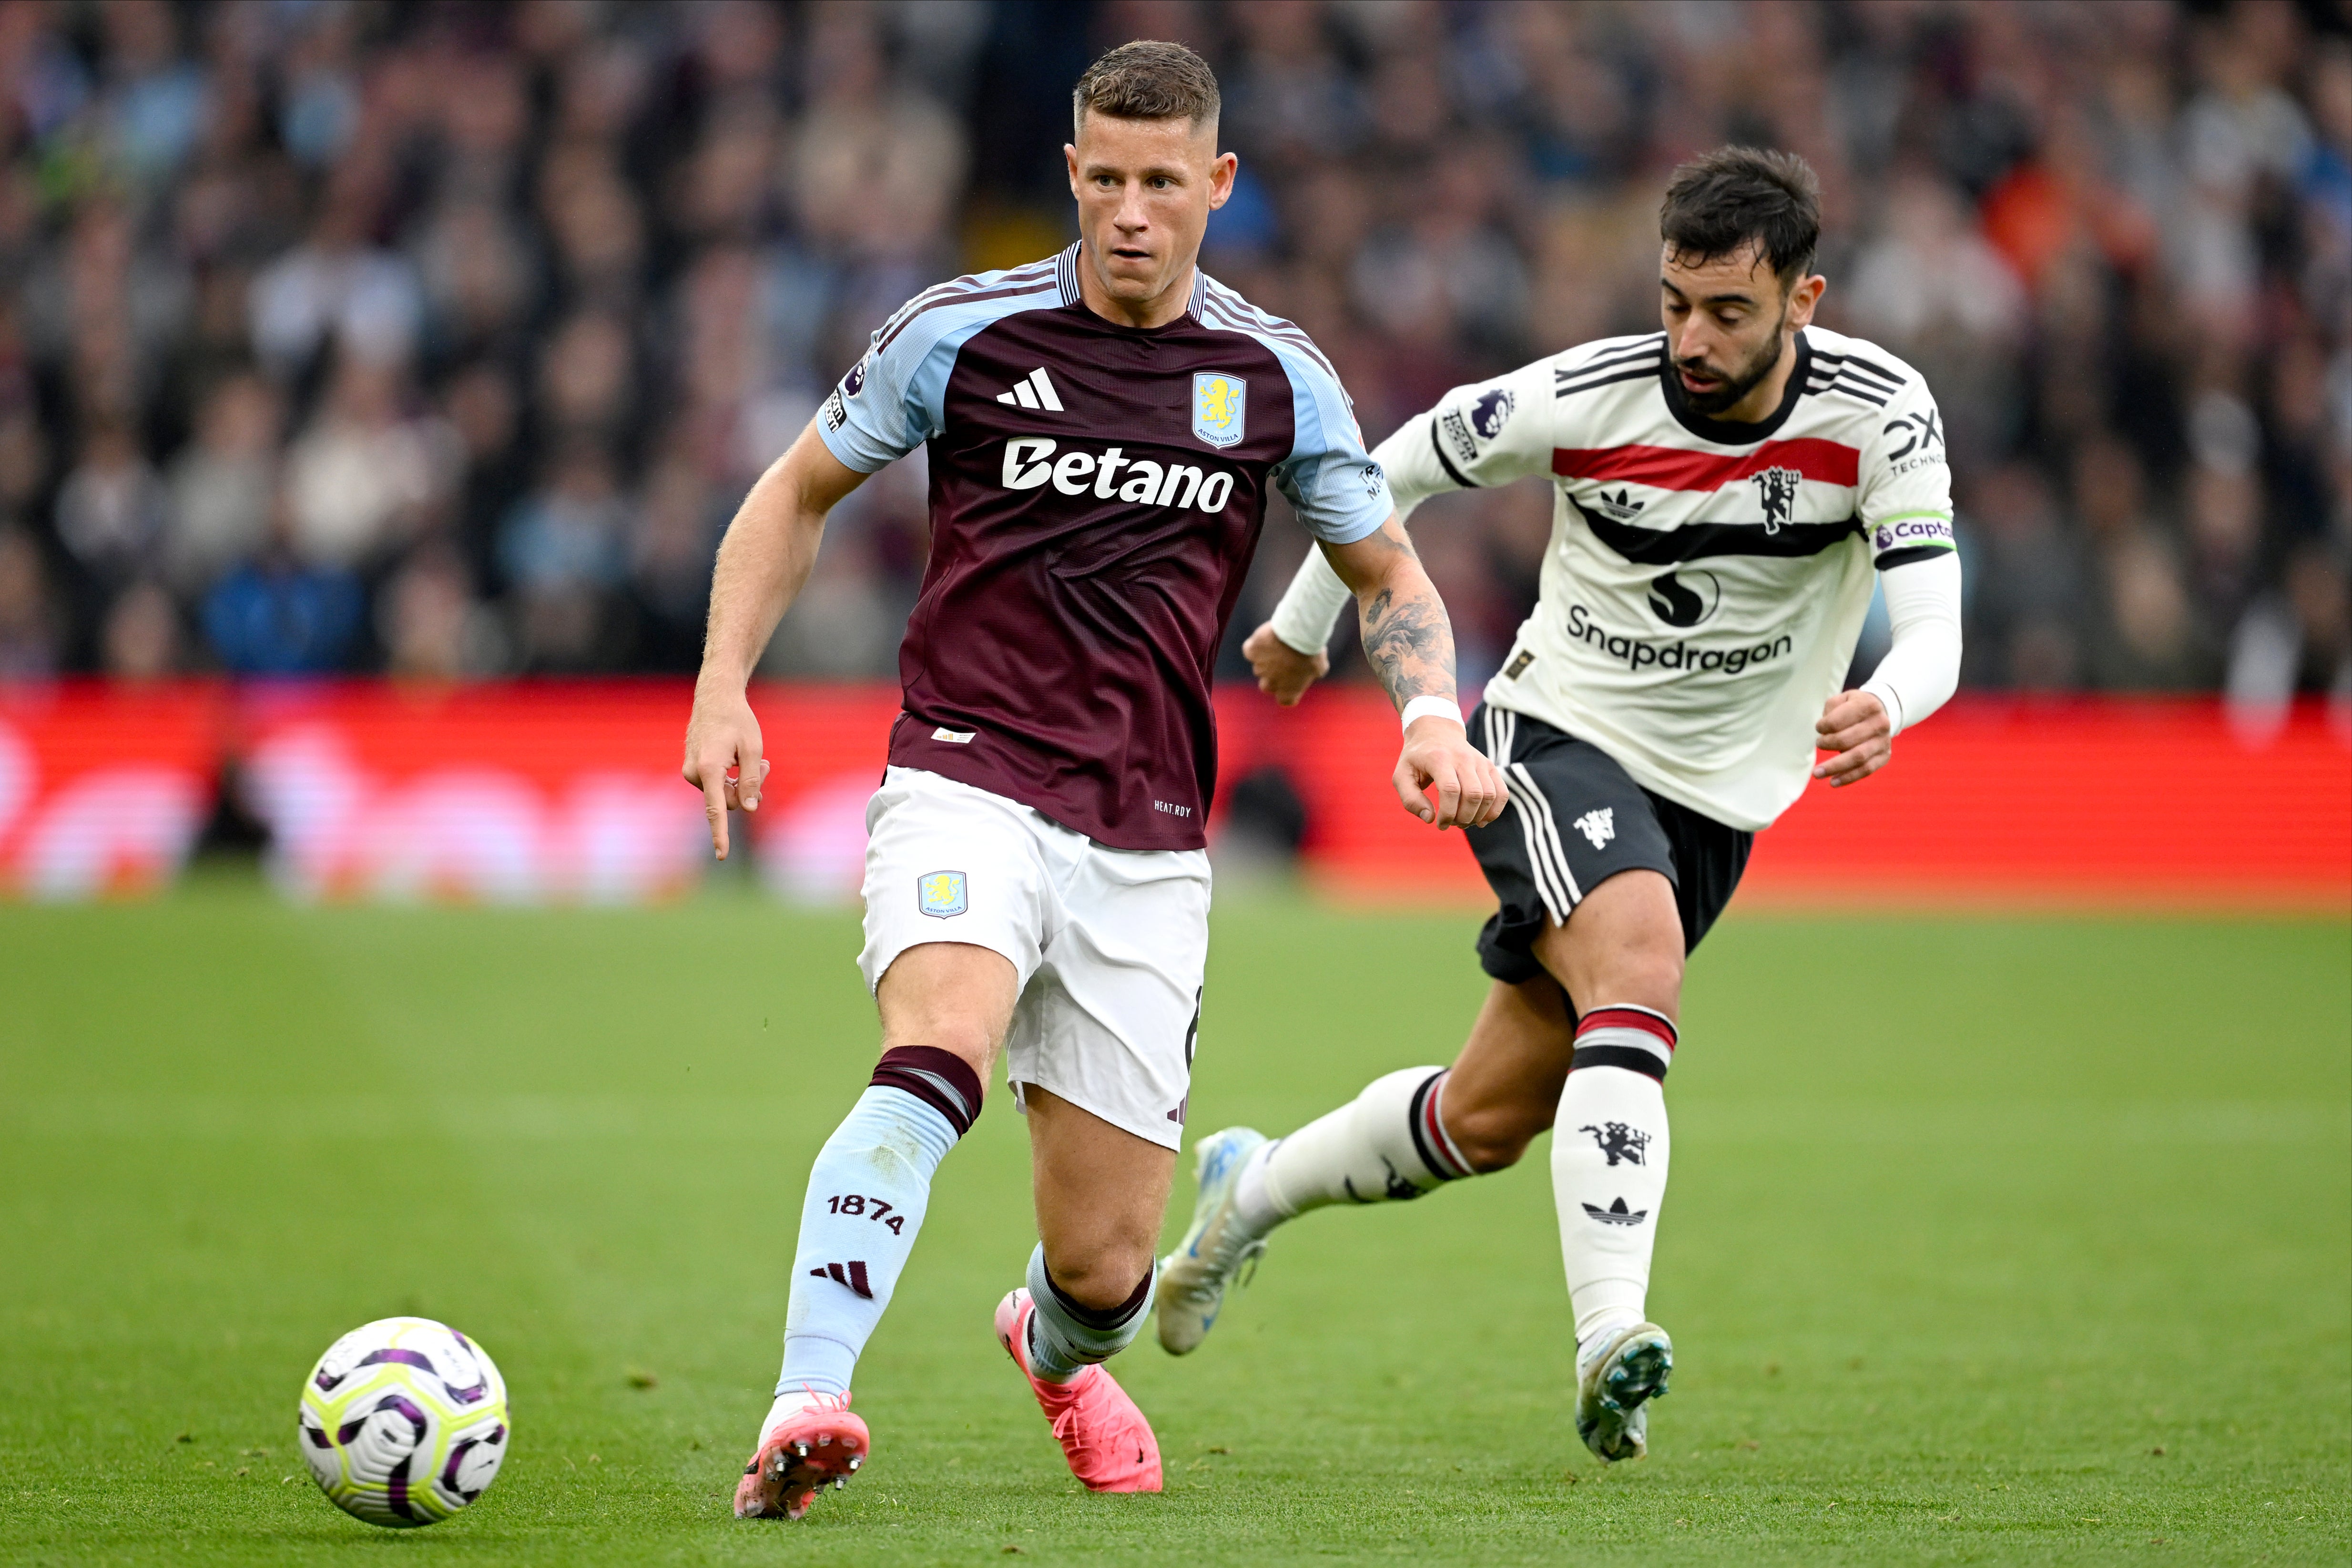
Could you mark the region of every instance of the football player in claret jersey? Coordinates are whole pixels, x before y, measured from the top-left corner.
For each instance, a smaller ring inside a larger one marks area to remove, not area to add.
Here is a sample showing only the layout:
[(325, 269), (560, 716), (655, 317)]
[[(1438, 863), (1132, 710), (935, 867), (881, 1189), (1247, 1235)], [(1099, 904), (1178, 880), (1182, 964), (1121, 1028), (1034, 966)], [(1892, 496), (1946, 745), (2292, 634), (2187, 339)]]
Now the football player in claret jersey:
[[(751, 489), (721, 548), (683, 772), (704, 792), (716, 852), (726, 854), (728, 805), (756, 810), (767, 764), (744, 685), (773, 626), (807, 575), (828, 510), (869, 473), (926, 445), (933, 548), (900, 653), (903, 702), (868, 817), (862, 971), (877, 1001), (884, 1048), (869, 1086), (815, 1159), (801, 1211), (780, 1382), (735, 1497), (738, 1516), (799, 1518), (824, 1482), (842, 1483), (866, 1461), (870, 1434), (848, 1405), (853, 1370), (917, 1241), (934, 1172), (977, 1115), (999, 1054), (1031, 1134), (1039, 1244), (995, 1314), (995, 1331), (1038, 1400), (1074, 1475), (1097, 1491), (1159, 1490), (1159, 1447), (1145, 1417), (1101, 1364), (1140, 1332), (1156, 1278), (1155, 1246), (1180, 1148), (1201, 1014), (1210, 887), (1203, 833), (1216, 763), (1209, 678), (1273, 490), (1285, 496), (1360, 600), (1365, 647), (1401, 710), (1404, 740), (1393, 783), (1405, 807), (1439, 827), (1491, 823), (1504, 804), (1500, 772), (1469, 742), (1454, 694), (1451, 632), (1328, 364), (1304, 334), (1200, 274), (1194, 261), (1210, 211), (1230, 194), (1236, 160), (1216, 151), (1218, 89), (1206, 65), (1180, 45), (1136, 42), (1108, 53), (1076, 84), (1068, 169), (1082, 238), (1056, 258), (934, 287), (890, 317), (796, 443)], [(780, 1181), (744, 1195), (747, 1241), (777, 1235)], [(771, 737), (791, 767), (791, 734)]]
[[(1646, 1402), (1666, 1393), (1673, 1347), (1644, 1305), (1670, 1152), (1663, 1085), (1676, 1049), (1683, 964), (1734, 891), (1753, 839), (1815, 779), (1851, 786), (1887, 763), (1893, 736), (1927, 717), (1955, 689), (1959, 660), (1959, 583), (1941, 425), (1918, 373), (1874, 344), (1810, 325), (1827, 282), (1811, 269), (1820, 225), (1814, 175), (1798, 157), (1727, 147), (1678, 169), (1662, 206), (1662, 332), (1591, 342), (1448, 395), (1377, 447), (1402, 514), (1433, 494), (1546, 475), (1558, 491), (1538, 604), (1472, 721), (1474, 735), (1504, 770), (1510, 804), (1498, 820), (1466, 836), (1500, 904), (1476, 944), (1491, 992), (1452, 1068), (1421, 1066), (1379, 1077), (1348, 1105), (1275, 1142), (1238, 1127), (1201, 1141), (1194, 1223), (1160, 1280), (1159, 1337), (1180, 1355), (1202, 1342), (1235, 1275), (1278, 1224), (1316, 1206), (1414, 1198), (1448, 1181), (1509, 1167), (1546, 1128), (1578, 1352), (1577, 1426), (1589, 1448), (1609, 1462), (1646, 1452)], [(1246, 647), (1265, 689), (1290, 702), (1328, 668), (1322, 651), (1344, 589), (1312, 560)], [(1842, 689), (1876, 581), (1894, 625), (1892, 647), (1861, 689)]]

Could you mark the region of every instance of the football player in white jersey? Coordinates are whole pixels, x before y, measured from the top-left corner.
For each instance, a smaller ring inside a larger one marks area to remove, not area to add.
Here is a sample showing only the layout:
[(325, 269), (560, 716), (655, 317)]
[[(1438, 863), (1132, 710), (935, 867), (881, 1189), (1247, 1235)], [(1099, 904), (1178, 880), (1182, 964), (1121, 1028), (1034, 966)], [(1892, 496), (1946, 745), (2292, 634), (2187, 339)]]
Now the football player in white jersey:
[[(1496, 822), (1466, 834), (1500, 904), (1477, 943), (1493, 988), (1452, 1068), (1423, 1066), (1379, 1077), (1349, 1103), (1276, 1142), (1237, 1127), (1200, 1142), (1195, 1218), (1158, 1288), (1158, 1331), (1166, 1350), (1186, 1354), (1208, 1334), (1234, 1278), (1276, 1225), (1315, 1207), (1414, 1198), (1447, 1181), (1506, 1168), (1547, 1128), (1578, 1352), (1577, 1428), (1591, 1452), (1609, 1462), (1646, 1453), (1646, 1402), (1666, 1393), (1673, 1346), (1643, 1305), (1670, 1151), (1662, 1083), (1675, 1054), (1684, 962), (1733, 893), (1753, 839), (1816, 778), (1843, 788), (1886, 765), (1894, 736), (1931, 714), (1958, 683), (1960, 594), (1943, 435), (1935, 403), (1916, 371), (1874, 345), (1811, 325), (1827, 280), (1811, 270), (1820, 225), (1813, 172), (1793, 155), (1726, 147), (1677, 169), (1661, 210), (1663, 332), (1591, 342), (1448, 395), (1376, 448), (1402, 515), (1429, 495), (1549, 475), (1558, 493), (1538, 601), (1472, 721), (1472, 734), (1506, 773), (1511, 803)], [(1323, 647), (1349, 591), (1313, 552), (1276, 613), (1245, 644), (1265, 689), (1289, 704), (1328, 668)], [(1891, 649), (1860, 689), (1842, 689), (1876, 580), (1894, 626)]]

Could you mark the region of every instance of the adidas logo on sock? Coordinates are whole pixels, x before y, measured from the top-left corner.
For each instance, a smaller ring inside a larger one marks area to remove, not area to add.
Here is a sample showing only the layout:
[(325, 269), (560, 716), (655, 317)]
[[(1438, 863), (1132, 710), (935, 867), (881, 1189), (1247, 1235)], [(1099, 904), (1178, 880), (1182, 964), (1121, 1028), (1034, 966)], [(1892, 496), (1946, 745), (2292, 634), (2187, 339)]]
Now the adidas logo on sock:
[(1065, 408), (1043, 366), (1032, 371), (1029, 375), (1014, 384), (1013, 390), (998, 395), (995, 400), (1001, 404), (1059, 412)]
[(1647, 1218), (1647, 1210), (1630, 1210), (1621, 1195), (1607, 1210), (1587, 1203), (1581, 1205), (1589, 1216), (1601, 1223), (1625, 1226), (1636, 1226)]
[(859, 1297), (869, 1300), (874, 1299), (865, 1261), (851, 1261), (845, 1267), (838, 1262), (809, 1269), (810, 1276), (830, 1279), (849, 1288)]

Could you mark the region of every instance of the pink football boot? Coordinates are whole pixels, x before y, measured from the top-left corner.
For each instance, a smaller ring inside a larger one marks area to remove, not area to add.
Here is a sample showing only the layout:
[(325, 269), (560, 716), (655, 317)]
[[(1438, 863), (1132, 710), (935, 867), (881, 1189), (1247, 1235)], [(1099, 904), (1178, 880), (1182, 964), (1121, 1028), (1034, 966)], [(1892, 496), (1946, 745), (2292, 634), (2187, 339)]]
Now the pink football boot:
[(1157, 1492), (1162, 1490), (1162, 1467), (1155, 1436), (1140, 1410), (1102, 1365), (1088, 1366), (1066, 1384), (1041, 1380), (1029, 1371), (1028, 1332), (1034, 1304), (1027, 1289), (1016, 1289), (1003, 1299), (994, 1314), (997, 1337), (1023, 1372), (1064, 1450), (1071, 1472), (1090, 1490), (1110, 1492)]
[(737, 1518), (779, 1518), (796, 1521), (804, 1516), (815, 1495), (830, 1481), (837, 1489), (860, 1468), (870, 1451), (870, 1435), (863, 1419), (849, 1412), (849, 1398), (811, 1394), (808, 1404), (770, 1427), (739, 1484), (733, 1509)]

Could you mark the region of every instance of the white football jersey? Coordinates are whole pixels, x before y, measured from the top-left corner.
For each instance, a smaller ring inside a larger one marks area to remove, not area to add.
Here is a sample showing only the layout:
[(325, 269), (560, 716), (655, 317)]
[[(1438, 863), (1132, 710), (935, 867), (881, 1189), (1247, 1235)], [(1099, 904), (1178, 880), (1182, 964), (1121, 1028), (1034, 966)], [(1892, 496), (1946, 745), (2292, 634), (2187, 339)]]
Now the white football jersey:
[(1377, 448), (1402, 511), (1431, 494), (1549, 475), (1558, 493), (1538, 601), (1486, 693), (1487, 702), (1540, 719), (1604, 749), (1643, 786), (1735, 827), (1761, 830), (1802, 793), (1813, 759), (1814, 720), (1843, 683), (1872, 596), (1873, 570), (1948, 556), (1953, 548), (1949, 476), (1939, 415), (1918, 372), (1869, 342), (1809, 327), (1780, 407), (1762, 423), (1724, 422), (1690, 411), (1668, 369), (1664, 332), (1593, 342), (1452, 394)]

